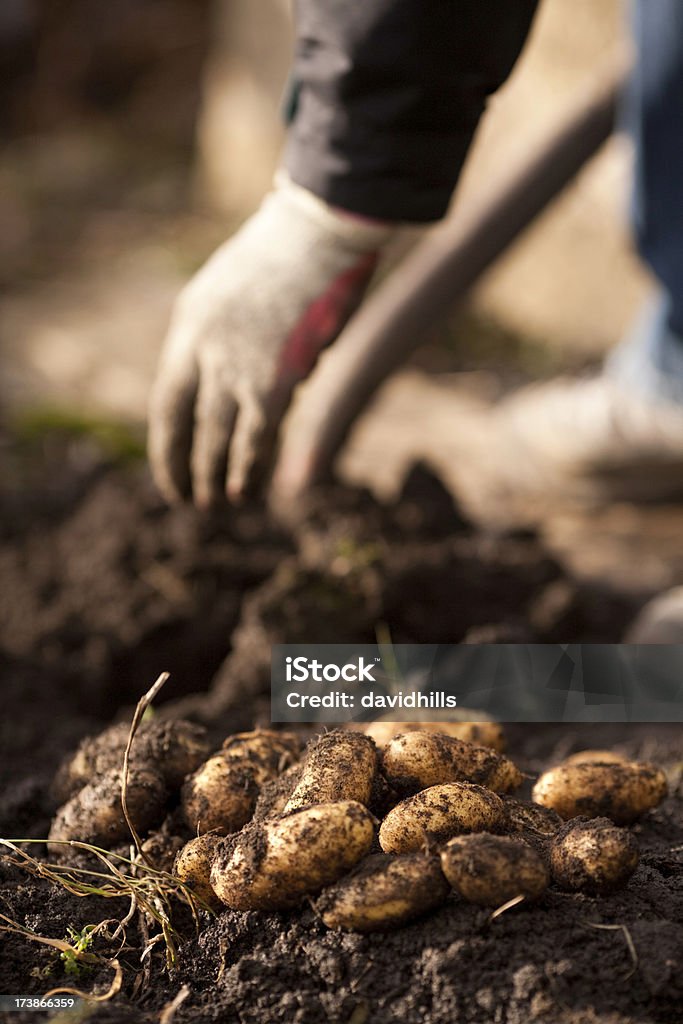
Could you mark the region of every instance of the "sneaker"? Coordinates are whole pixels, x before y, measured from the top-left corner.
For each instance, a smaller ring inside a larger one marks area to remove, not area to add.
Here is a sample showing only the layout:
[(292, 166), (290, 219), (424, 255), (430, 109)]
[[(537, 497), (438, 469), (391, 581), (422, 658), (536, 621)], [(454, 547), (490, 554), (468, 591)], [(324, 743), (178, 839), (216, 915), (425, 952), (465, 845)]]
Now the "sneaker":
[(653, 599), (644, 606), (631, 626), (625, 638), (625, 642), (633, 644), (683, 644), (683, 585), (664, 592)]
[(485, 446), (478, 470), (488, 482), (488, 490), (515, 497), (552, 496), (565, 500), (613, 501), (620, 500), (645, 502), (671, 500), (683, 496), (683, 406), (674, 402), (641, 397), (606, 375), (585, 380), (563, 379), (527, 387), (501, 403), (488, 417), (481, 440)]

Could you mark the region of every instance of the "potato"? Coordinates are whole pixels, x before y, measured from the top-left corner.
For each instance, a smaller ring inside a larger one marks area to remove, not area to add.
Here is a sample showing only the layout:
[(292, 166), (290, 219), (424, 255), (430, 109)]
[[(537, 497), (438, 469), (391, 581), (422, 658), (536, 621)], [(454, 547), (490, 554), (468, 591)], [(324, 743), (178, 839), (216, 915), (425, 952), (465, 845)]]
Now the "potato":
[(483, 787), (468, 783), (449, 783), (428, 788), (404, 800), (393, 808), (382, 822), (379, 833), (380, 847), (387, 853), (407, 853), (419, 850), (431, 842), (443, 842), (458, 834), (479, 831), (497, 831), (505, 825), (505, 811), (503, 802), (500, 797)]
[(372, 740), (360, 734), (336, 729), (319, 737), (309, 749), (300, 779), (285, 806), (284, 813), (315, 804), (352, 800), (367, 805), (372, 793), (373, 780), (377, 769), (377, 750)]
[(566, 758), (562, 763), (566, 765), (578, 764), (595, 763), (605, 764), (608, 763), (628, 763), (628, 758), (614, 751), (601, 749), (587, 749), (575, 753)]
[(153, 831), (142, 844), (142, 849), (154, 869), (170, 872), (172, 870), (175, 857), (179, 850), (183, 847), (185, 840), (179, 836), (165, 831), (163, 829)]
[(223, 838), (214, 833), (208, 833), (194, 838), (184, 845), (177, 854), (173, 866), (173, 873), (182, 881), (188, 884), (191, 889), (212, 909), (221, 909), (222, 905), (211, 886), (210, 881), (211, 868), (215, 855), (223, 842)]
[(252, 816), (261, 786), (289, 765), (300, 749), (300, 742), (293, 734), (264, 730), (257, 730), (228, 737), (220, 751), (211, 757), (186, 780), (181, 792), (181, 803), (185, 820), (192, 832), (201, 833), (216, 831), (225, 835), (239, 830)]
[(592, 894), (604, 894), (624, 885), (636, 869), (639, 858), (636, 840), (628, 830), (615, 826), (613, 822), (604, 818), (574, 820), (566, 824), (553, 840), (550, 855), (550, 864), (554, 880), (564, 889)]
[(401, 794), (413, 793), (431, 786), (453, 782), (470, 782), (484, 786), (496, 792), (506, 793), (520, 785), (523, 776), (510, 760), (486, 747), (476, 746), (443, 734), (416, 731), (396, 736), (385, 748), (382, 755), (382, 769), (390, 785)]
[[(75, 840), (96, 845), (109, 846), (130, 838), (130, 832), (124, 816), (121, 801), (121, 769), (113, 769), (100, 778), (83, 788), (57, 811), (50, 830), (48, 848), (52, 854), (59, 854), (61, 850), (57, 840)], [(152, 827), (158, 825), (164, 817), (167, 799), (166, 785), (160, 775), (151, 770), (134, 768), (129, 773), (127, 791), (127, 805), (129, 814), (137, 831), (143, 834)]]
[(499, 723), (484, 721), (432, 721), (392, 722), (380, 720), (367, 723), (362, 727), (362, 731), (373, 739), (376, 744), (381, 747), (387, 744), (399, 734), (417, 731), (439, 733), (477, 745), (491, 748), (499, 752), (505, 749), (505, 740), (503, 728)]
[(451, 840), (441, 852), (441, 868), (446, 878), (456, 891), (467, 901), (483, 906), (498, 907), (519, 895), (532, 900), (538, 898), (548, 886), (548, 872), (540, 856), (521, 839), (480, 833), (475, 835), (460, 836)]
[(260, 786), (270, 775), (263, 766), (256, 766), (247, 760), (236, 758), (226, 758), (221, 752), (210, 757), (195, 773), (186, 780), (181, 792), (181, 804), (185, 820), (190, 830), (198, 834), (215, 831), (225, 835), (239, 830), (252, 816)]
[(555, 810), (565, 820), (582, 815), (589, 817), (607, 816), (619, 825), (632, 823), (650, 809), (656, 807), (668, 795), (665, 774), (653, 764), (628, 762), (608, 764), (589, 763), (557, 766), (540, 776), (533, 789), (533, 801)]
[(253, 819), (259, 821), (268, 818), (280, 817), (284, 811), (285, 806), (298, 782), (301, 776), (302, 768), (301, 764), (295, 764), (286, 770), (279, 776), (264, 783), (260, 790), (254, 811)]
[[(183, 720), (152, 720), (142, 724), (134, 737), (129, 759), (129, 766), (154, 770), (162, 776), (170, 789), (177, 789), (185, 776), (196, 769), (209, 754), (205, 728)], [(59, 769), (53, 788), (59, 800), (65, 800), (84, 785), (114, 769), (121, 769), (131, 725), (124, 722), (112, 726), (96, 736), (86, 738)]]
[(563, 823), (562, 818), (552, 809), (533, 802), (520, 800), (510, 797), (504, 797), (504, 803), (509, 831), (517, 833), (532, 833), (542, 836), (551, 836), (559, 830)]
[(177, 789), (188, 774), (195, 770), (208, 754), (209, 748), (205, 729), (201, 726), (185, 721), (157, 721), (153, 719), (146, 728), (142, 727), (134, 738), (131, 753), (136, 761), (150, 763), (160, 772), (170, 789)]
[(328, 928), (365, 932), (391, 930), (435, 908), (445, 900), (450, 888), (441, 871), (439, 858), (419, 853), (395, 857), (379, 854), (368, 856), (351, 874), (323, 892), (315, 907)]
[(221, 751), (231, 757), (244, 758), (268, 769), (273, 777), (292, 765), (299, 758), (303, 744), (300, 738), (293, 732), (258, 729), (253, 731), (231, 735), (224, 740)]
[(232, 843), (217, 851), (210, 877), (211, 886), (221, 901), (235, 910), (271, 910), (295, 906), (308, 896), (336, 881), (358, 863), (370, 849), (374, 838), (374, 818), (362, 804), (354, 801), (342, 801), (309, 807), (275, 820), (249, 824)]
[(66, 757), (57, 772), (52, 785), (52, 792), (59, 801), (64, 802), (82, 787), (110, 770), (122, 768), (123, 756), (130, 729), (129, 724), (122, 722), (111, 726), (98, 735), (85, 737), (74, 752)]

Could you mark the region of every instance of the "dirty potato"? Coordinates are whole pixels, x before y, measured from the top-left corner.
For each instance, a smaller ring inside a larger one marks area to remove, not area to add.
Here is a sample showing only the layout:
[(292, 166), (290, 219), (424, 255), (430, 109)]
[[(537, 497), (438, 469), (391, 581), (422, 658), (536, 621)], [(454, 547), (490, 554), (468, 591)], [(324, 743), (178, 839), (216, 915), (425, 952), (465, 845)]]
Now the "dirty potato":
[(149, 864), (157, 870), (171, 872), (175, 857), (178, 852), (183, 846), (185, 841), (182, 837), (166, 831), (162, 828), (154, 831), (142, 842), (142, 850)]
[(529, 801), (519, 800), (512, 797), (503, 797), (509, 830), (515, 833), (532, 833), (542, 836), (551, 836), (559, 830), (563, 823), (563, 819), (551, 808)]
[(233, 734), (225, 739), (222, 746), (222, 752), (225, 756), (248, 760), (258, 765), (268, 769), (272, 777), (279, 774), (294, 763), (299, 758), (303, 745), (301, 739), (293, 732), (258, 729), (248, 732)]
[(222, 905), (213, 890), (210, 883), (210, 876), (212, 864), (217, 851), (223, 842), (223, 838), (213, 833), (208, 833), (194, 838), (185, 844), (177, 854), (173, 866), (173, 872), (177, 878), (184, 882), (212, 909), (220, 909)]
[(280, 817), (284, 811), (285, 806), (298, 782), (301, 776), (302, 768), (301, 764), (295, 764), (286, 770), (279, 776), (264, 783), (260, 790), (254, 811), (253, 819), (258, 821), (268, 818)]
[(576, 752), (564, 759), (562, 763), (566, 765), (598, 763), (600, 764), (615, 763), (628, 763), (628, 759), (623, 755), (611, 750), (599, 749), (587, 749)]
[(271, 776), (266, 769), (247, 760), (235, 758), (226, 758), (221, 752), (210, 757), (197, 771), (186, 780), (181, 792), (181, 804), (186, 823), (193, 832), (200, 834), (213, 831), (226, 835), (240, 829), (252, 816), (260, 786)]
[(209, 748), (205, 730), (202, 726), (183, 720), (173, 721), (158, 721), (152, 720), (146, 728), (141, 728), (134, 738), (131, 753), (137, 763), (149, 764), (159, 771), (170, 789), (177, 789), (188, 774), (196, 769), (208, 755)]
[[(109, 846), (130, 837), (130, 832), (124, 816), (121, 800), (121, 769), (113, 769), (95, 781), (85, 786), (57, 811), (50, 830), (48, 845), (51, 853), (59, 855), (62, 850), (58, 841), (75, 840), (96, 845)], [(142, 834), (161, 822), (166, 811), (167, 791), (164, 781), (158, 773), (148, 769), (133, 768), (129, 772), (127, 790), (127, 806), (130, 817), (137, 831)]]
[(441, 852), (441, 867), (445, 876), (454, 889), (467, 901), (484, 906), (499, 907), (518, 895), (532, 900), (538, 898), (547, 888), (549, 880), (547, 870), (539, 854), (523, 841), (516, 838), (481, 833), (474, 835), (459, 836), (451, 840)]
[(467, 782), (479, 784), (499, 793), (506, 793), (518, 787), (524, 777), (508, 758), (486, 747), (476, 746), (443, 734), (415, 731), (395, 737), (385, 748), (382, 755), (382, 769), (390, 785), (401, 794), (413, 793), (431, 786), (454, 782)]
[(480, 746), (489, 747), (498, 752), (505, 750), (505, 738), (502, 724), (488, 721), (430, 721), (392, 722), (380, 720), (367, 723), (362, 727), (362, 731), (373, 739), (379, 747), (383, 747), (400, 734), (419, 731), (444, 734), (460, 740)]
[(379, 833), (380, 846), (384, 852), (398, 854), (418, 851), (426, 845), (442, 842), (462, 833), (500, 830), (505, 825), (505, 810), (503, 802), (499, 796), (484, 787), (468, 783), (449, 783), (428, 788), (402, 801), (393, 808), (382, 822)]
[(195, 834), (216, 831), (225, 835), (239, 830), (252, 816), (261, 786), (275, 777), (291, 763), (299, 752), (299, 739), (290, 733), (279, 733), (269, 730), (256, 730), (228, 737), (220, 751), (212, 756), (186, 780), (181, 792), (181, 804), (187, 825)]
[[(205, 728), (183, 720), (152, 720), (141, 725), (134, 738), (129, 757), (130, 767), (151, 769), (161, 774), (170, 790), (177, 789), (185, 776), (196, 769), (207, 756), (209, 751)], [(68, 757), (58, 771), (53, 786), (53, 791), (59, 800), (65, 800), (84, 785), (114, 769), (121, 769), (131, 726), (126, 722), (113, 725), (96, 736), (84, 739), (74, 754)]]
[(540, 776), (533, 789), (533, 800), (554, 810), (565, 820), (582, 815), (588, 817), (606, 816), (618, 824), (631, 824), (647, 811), (659, 805), (668, 793), (665, 774), (653, 764), (629, 762), (607, 764), (588, 763), (557, 766)]
[(314, 894), (342, 877), (368, 853), (374, 839), (374, 818), (362, 804), (353, 800), (312, 806), (271, 821), (252, 823), (243, 830), (230, 845), (219, 849), (214, 859), (210, 880), (213, 890), (223, 903), (235, 910), (271, 910), (296, 906), (305, 896)]
[(328, 928), (364, 932), (391, 930), (434, 909), (442, 903), (448, 894), (449, 886), (441, 871), (439, 857), (419, 853), (402, 856), (375, 854), (368, 857), (349, 875), (333, 886), (325, 890), (315, 906)]
[(626, 829), (615, 826), (608, 818), (584, 819), (568, 822), (555, 837), (551, 847), (550, 862), (553, 879), (564, 889), (597, 895), (609, 892), (624, 885), (636, 869), (639, 858), (637, 843), (633, 835)]
[(361, 734), (340, 730), (335, 730), (321, 736), (310, 746), (299, 781), (284, 807), (284, 814), (310, 805), (351, 800), (367, 805), (371, 798), (374, 778), (377, 768), (377, 753), (375, 745), (371, 739)]

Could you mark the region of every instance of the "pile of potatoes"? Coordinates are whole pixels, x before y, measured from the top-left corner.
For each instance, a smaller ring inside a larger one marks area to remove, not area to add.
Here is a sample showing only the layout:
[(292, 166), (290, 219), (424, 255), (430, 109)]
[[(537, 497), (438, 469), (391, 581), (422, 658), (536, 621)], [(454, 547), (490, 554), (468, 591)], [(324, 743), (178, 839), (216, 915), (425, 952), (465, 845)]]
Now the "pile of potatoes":
[[(207, 832), (223, 835), (236, 832), (252, 817), (262, 785), (292, 765), (302, 753), (303, 741), (294, 735), (265, 730), (233, 735), (226, 740), (221, 750), (211, 755), (204, 728), (186, 721), (152, 721), (141, 726), (134, 739), (129, 758), (126, 807), (136, 831), (146, 838), (142, 848), (162, 869), (171, 869), (176, 852), (184, 846), (189, 836)], [(60, 768), (53, 785), (54, 794), (62, 804), (54, 817), (48, 839), (48, 851), (62, 860), (71, 856), (65, 842), (77, 841), (111, 849), (132, 839), (121, 803), (122, 764), (130, 727), (121, 723), (84, 742)]]
[[(379, 731), (375, 722), (366, 731), (334, 730), (313, 739), (304, 752), (297, 734), (263, 729), (228, 737), (219, 751), (210, 755), (189, 723), (166, 723), (164, 757), (154, 730), (144, 735), (138, 751), (146, 763), (134, 760), (128, 795), (142, 833), (158, 825), (175, 798), (174, 824), (165, 823), (146, 840), (151, 853), (160, 835), (173, 836), (174, 872), (212, 909), (282, 910), (312, 900), (321, 919), (329, 928), (365, 931), (392, 929), (437, 907), (453, 892), (473, 904), (497, 909), (511, 901), (538, 899), (552, 882), (566, 890), (601, 895), (625, 884), (639, 863), (635, 836), (626, 827), (663, 800), (667, 791), (665, 775), (654, 765), (629, 762), (609, 751), (586, 751), (545, 772), (535, 783), (531, 802), (514, 797), (525, 776), (502, 752), (502, 729), (493, 723), (438, 723)], [(103, 777), (78, 789), (57, 814), (50, 838), (84, 838), (76, 832), (88, 809), (91, 835), (103, 840), (118, 834), (115, 802), (101, 797), (112, 771), (107, 766)], [(73, 761), (81, 782), (88, 752), (79, 751)], [(102, 813), (96, 826), (91, 823), (94, 803)], [(180, 785), (180, 761), (186, 773)]]

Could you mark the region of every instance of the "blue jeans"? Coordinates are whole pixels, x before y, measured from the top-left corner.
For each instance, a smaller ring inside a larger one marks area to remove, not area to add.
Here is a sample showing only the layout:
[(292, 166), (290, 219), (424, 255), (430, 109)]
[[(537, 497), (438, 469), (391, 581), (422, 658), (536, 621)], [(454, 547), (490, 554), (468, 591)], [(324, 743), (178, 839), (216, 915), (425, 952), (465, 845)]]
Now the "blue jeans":
[(683, 0), (634, 0), (633, 30), (637, 52), (637, 62), (624, 102), (625, 123), (635, 143), (635, 177), (633, 199), (633, 228), (638, 251), (659, 282), (660, 292), (652, 306), (644, 313), (630, 335), (608, 360), (608, 371), (645, 396), (669, 399), (683, 404)]

